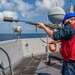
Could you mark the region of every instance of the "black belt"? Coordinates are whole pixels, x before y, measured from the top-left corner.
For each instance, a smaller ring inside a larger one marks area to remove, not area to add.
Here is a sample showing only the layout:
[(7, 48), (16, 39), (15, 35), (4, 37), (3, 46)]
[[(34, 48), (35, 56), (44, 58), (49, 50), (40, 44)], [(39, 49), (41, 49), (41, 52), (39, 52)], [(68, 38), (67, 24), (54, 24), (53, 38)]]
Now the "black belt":
[(70, 60), (70, 62), (75, 62), (75, 60)]

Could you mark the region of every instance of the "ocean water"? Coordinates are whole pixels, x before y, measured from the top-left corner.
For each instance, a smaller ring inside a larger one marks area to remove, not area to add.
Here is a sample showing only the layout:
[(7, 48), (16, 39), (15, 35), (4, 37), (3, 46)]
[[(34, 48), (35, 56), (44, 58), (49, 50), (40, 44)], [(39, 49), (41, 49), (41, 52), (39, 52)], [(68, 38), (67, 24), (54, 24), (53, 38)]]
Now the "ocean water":
[[(30, 38), (34, 38), (41, 37), (39, 38), (44, 37), (48, 35), (44, 33), (39, 34), (39, 35), (35, 33), (36, 34), (21, 34), (19, 38), (21, 39)], [(17, 39), (17, 36), (14, 34), (0, 34), (0, 41), (5, 41), (15, 39)]]

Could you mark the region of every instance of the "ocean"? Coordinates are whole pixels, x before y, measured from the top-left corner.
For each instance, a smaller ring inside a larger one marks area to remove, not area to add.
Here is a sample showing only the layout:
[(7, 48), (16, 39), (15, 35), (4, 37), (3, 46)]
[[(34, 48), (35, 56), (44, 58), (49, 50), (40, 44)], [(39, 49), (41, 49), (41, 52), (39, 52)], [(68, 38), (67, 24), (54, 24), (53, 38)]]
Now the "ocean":
[[(44, 37), (48, 36), (47, 35), (46, 33), (40, 33), (39, 35), (35, 33), (34, 34), (30, 33), (32, 34), (29, 33), (27, 34), (21, 34), (19, 38), (21, 39), (30, 38), (34, 38), (41, 37), (39, 38)], [(5, 41), (10, 40), (17, 39), (17, 36), (14, 34), (0, 34), (0, 41)]]

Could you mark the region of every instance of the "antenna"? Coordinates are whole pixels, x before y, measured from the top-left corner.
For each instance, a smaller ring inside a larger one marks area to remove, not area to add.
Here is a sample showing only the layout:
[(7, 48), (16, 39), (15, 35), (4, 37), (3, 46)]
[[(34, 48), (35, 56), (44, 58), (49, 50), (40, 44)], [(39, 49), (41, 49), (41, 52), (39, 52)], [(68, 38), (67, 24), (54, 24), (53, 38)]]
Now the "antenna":
[(55, 0), (56, 6), (58, 6), (57, 3), (57, 1)]
[(74, 8), (72, 4), (72, 0), (70, 0), (70, 12), (73, 12), (74, 14)]
[(70, 0), (70, 8), (72, 5), (72, 0)]
[(72, 0), (70, 0), (70, 6), (66, 11), (66, 13), (73, 12), (74, 14), (74, 8), (72, 4)]

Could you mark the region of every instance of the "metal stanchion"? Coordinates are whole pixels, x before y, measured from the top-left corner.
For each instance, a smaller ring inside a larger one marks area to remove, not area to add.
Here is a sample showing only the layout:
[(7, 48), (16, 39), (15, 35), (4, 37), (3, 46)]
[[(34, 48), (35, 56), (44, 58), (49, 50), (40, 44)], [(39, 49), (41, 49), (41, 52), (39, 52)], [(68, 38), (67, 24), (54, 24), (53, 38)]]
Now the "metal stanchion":
[[(49, 48), (47, 46), (47, 63), (49, 60)], [(48, 14), (46, 18), (46, 23), (48, 23)], [(47, 36), (47, 45), (48, 43), (48, 34)]]

